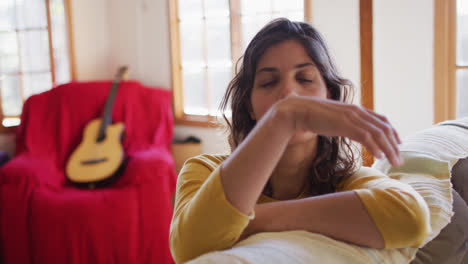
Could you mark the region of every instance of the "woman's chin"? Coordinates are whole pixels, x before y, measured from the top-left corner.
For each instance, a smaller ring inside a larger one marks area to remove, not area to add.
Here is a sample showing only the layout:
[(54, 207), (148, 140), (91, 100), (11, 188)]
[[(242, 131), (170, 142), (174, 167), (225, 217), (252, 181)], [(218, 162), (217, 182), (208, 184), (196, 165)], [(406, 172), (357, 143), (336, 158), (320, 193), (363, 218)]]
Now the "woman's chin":
[(317, 136), (318, 135), (310, 131), (299, 131), (294, 134), (294, 135), (290, 140), (288, 144), (288, 145), (292, 145), (301, 144), (308, 142), (315, 139)]

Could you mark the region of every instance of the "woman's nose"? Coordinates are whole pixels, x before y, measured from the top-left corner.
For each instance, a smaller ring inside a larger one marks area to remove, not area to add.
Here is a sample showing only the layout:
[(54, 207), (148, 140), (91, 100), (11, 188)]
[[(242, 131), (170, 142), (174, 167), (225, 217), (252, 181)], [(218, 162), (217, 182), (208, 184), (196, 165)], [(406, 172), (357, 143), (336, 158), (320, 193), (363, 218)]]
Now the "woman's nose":
[(297, 89), (295, 86), (294, 82), (290, 81), (285, 81), (282, 85), (281, 89), (281, 93), (280, 98), (283, 99), (290, 96), (294, 96), (298, 95), (297, 90)]

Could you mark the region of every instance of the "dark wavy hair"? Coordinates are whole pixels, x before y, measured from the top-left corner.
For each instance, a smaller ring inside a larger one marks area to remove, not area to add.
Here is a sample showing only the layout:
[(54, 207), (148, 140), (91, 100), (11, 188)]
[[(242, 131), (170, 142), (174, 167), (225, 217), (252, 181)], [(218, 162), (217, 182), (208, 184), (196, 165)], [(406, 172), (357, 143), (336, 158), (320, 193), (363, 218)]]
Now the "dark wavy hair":
[[(274, 45), (287, 40), (296, 40), (302, 44), (322, 75), (326, 85), (330, 99), (348, 103), (354, 87), (350, 81), (340, 76), (329, 54), (328, 49), (320, 33), (309, 24), (301, 22), (293, 22), (285, 18), (280, 18), (270, 22), (257, 33), (247, 47), (245, 53), (236, 64), (236, 75), (230, 83), (220, 105), (220, 109), (227, 124), (230, 133), (229, 140), (232, 152), (243, 141), (254, 127), (257, 121), (250, 119), (248, 107), (253, 86), (257, 64), (267, 49)], [(334, 192), (338, 184), (345, 178), (351, 175), (356, 170), (357, 166), (354, 156), (355, 152), (349, 141), (342, 137), (328, 137), (319, 135), (316, 156), (310, 165), (309, 181), (311, 188), (310, 192), (314, 195)], [(232, 124), (226, 116), (225, 111), (230, 101), (232, 112)], [(268, 182), (263, 193), (271, 195), (271, 184)], [(239, 62), (242, 66), (237, 71)]]

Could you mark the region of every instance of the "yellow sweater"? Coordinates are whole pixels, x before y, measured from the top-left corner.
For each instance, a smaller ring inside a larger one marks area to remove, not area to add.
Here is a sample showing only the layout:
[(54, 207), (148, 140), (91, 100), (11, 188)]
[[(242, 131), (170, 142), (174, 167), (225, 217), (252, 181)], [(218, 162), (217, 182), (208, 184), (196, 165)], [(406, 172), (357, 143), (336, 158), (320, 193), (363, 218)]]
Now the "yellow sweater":
[[(220, 165), (229, 156), (223, 155), (202, 155), (191, 159), (186, 162), (178, 178), (174, 213), (170, 230), (170, 246), (173, 257), (178, 264), (184, 262), (211, 251), (227, 249), (233, 246), (249, 222), (249, 217), (232, 206), (225, 196), (220, 177)], [(353, 190), (357, 193), (382, 235), (386, 248), (418, 247), (423, 243), (430, 230), (429, 210), (425, 201), (411, 186), (388, 177), (377, 170), (366, 167), (363, 167), (353, 175), (341, 183), (336, 192)], [(269, 197), (261, 195), (257, 203), (272, 202), (276, 201)], [(305, 198), (304, 193), (296, 199)]]

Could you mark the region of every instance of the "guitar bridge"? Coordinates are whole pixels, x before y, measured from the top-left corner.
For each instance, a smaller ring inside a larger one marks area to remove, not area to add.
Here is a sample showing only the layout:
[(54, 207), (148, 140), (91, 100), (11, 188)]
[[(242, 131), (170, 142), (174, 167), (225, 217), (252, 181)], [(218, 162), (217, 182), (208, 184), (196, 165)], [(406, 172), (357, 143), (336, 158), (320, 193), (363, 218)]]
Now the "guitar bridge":
[(82, 161), (81, 162), (82, 165), (90, 165), (99, 163), (104, 162), (108, 160), (107, 158), (100, 158), (102, 159), (97, 159)]

